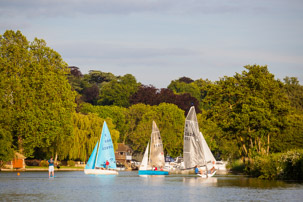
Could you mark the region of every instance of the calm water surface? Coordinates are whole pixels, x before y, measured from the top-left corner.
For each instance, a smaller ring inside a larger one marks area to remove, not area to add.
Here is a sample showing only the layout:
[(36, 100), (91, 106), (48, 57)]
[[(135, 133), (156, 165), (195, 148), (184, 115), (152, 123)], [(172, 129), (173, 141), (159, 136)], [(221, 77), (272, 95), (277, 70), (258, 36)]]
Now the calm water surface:
[(190, 175), (174, 175), (155, 177), (139, 177), (136, 172), (120, 171), (119, 175), (115, 176), (102, 176), (86, 175), (81, 171), (75, 171), (71, 172), (55, 172), (56, 177), (49, 179), (47, 172), (21, 172), (19, 177), (16, 172), (0, 172), (0, 201), (303, 201), (303, 183), (286, 182), (276, 181), (268, 181), (249, 178), (244, 176), (226, 175), (218, 175), (208, 179), (204, 179)]

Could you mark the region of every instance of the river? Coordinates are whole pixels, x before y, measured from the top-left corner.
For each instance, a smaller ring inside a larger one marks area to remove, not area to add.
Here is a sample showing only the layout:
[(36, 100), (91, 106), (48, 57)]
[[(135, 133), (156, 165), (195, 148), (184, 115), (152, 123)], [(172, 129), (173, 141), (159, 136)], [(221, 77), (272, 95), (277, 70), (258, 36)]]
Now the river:
[(208, 179), (204, 179), (191, 175), (174, 175), (155, 177), (139, 177), (136, 171), (120, 171), (118, 176), (102, 176), (86, 175), (81, 171), (63, 171), (55, 173), (55, 178), (48, 178), (48, 172), (20, 172), (20, 176), (15, 172), (0, 172), (0, 201), (173, 201), (257, 201), (303, 201), (303, 183), (293, 182), (271, 181), (256, 179), (238, 175), (218, 175)]

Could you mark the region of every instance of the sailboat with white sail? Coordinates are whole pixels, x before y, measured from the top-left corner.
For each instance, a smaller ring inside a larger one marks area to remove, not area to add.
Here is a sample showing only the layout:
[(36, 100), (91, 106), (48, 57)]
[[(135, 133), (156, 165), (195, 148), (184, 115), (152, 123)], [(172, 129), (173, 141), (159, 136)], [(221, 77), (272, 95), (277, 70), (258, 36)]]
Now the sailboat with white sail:
[(105, 121), (104, 121), (101, 135), (100, 140), (100, 144), (99, 144), (98, 140), (89, 159), (84, 170), (85, 175), (86, 174), (94, 174), (111, 175), (115, 175), (119, 173), (116, 170), (116, 161), (114, 151), (114, 149), (111, 137), (109, 130)]
[(139, 169), (138, 174), (141, 175), (169, 175), (168, 171), (163, 170), (165, 163), (163, 148), (162, 140), (160, 134), (160, 132), (154, 120), (152, 126), (152, 131), (151, 135), (150, 144), (148, 143), (141, 163)]
[(200, 170), (203, 170), (203, 172), (197, 174), (203, 178), (212, 177), (216, 172), (215, 165), (216, 161), (203, 136), (199, 129), (198, 123), (194, 106), (192, 106), (189, 111), (186, 118), (185, 122), (184, 135), (184, 140), (183, 153), (184, 165), (185, 169), (191, 169), (196, 167)]

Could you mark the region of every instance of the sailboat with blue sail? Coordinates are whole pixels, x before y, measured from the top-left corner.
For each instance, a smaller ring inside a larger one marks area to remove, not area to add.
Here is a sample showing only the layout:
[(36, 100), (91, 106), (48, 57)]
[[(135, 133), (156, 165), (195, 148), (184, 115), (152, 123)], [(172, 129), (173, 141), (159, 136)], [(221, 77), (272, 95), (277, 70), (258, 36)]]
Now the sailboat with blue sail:
[(100, 143), (98, 140), (89, 159), (84, 170), (85, 175), (86, 174), (94, 174), (111, 175), (115, 175), (119, 173), (116, 170), (116, 161), (114, 151), (114, 149), (111, 137), (109, 130), (105, 121), (104, 121), (101, 135), (100, 139)]

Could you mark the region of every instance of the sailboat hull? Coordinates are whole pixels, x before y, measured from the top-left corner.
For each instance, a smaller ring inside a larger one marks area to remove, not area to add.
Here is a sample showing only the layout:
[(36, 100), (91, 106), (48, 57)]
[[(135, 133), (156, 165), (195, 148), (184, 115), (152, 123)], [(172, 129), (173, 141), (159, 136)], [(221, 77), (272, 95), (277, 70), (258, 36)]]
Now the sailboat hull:
[(139, 170), (138, 173), (138, 175), (167, 175), (170, 173), (167, 171), (161, 171), (147, 170)]
[(84, 169), (84, 173), (87, 174), (102, 175), (118, 175), (118, 172), (114, 170), (110, 170), (94, 169)]
[(199, 176), (203, 178), (206, 178), (211, 177), (215, 175), (216, 171), (212, 172), (214, 173), (209, 174), (205, 175), (207, 174), (196, 174)]

